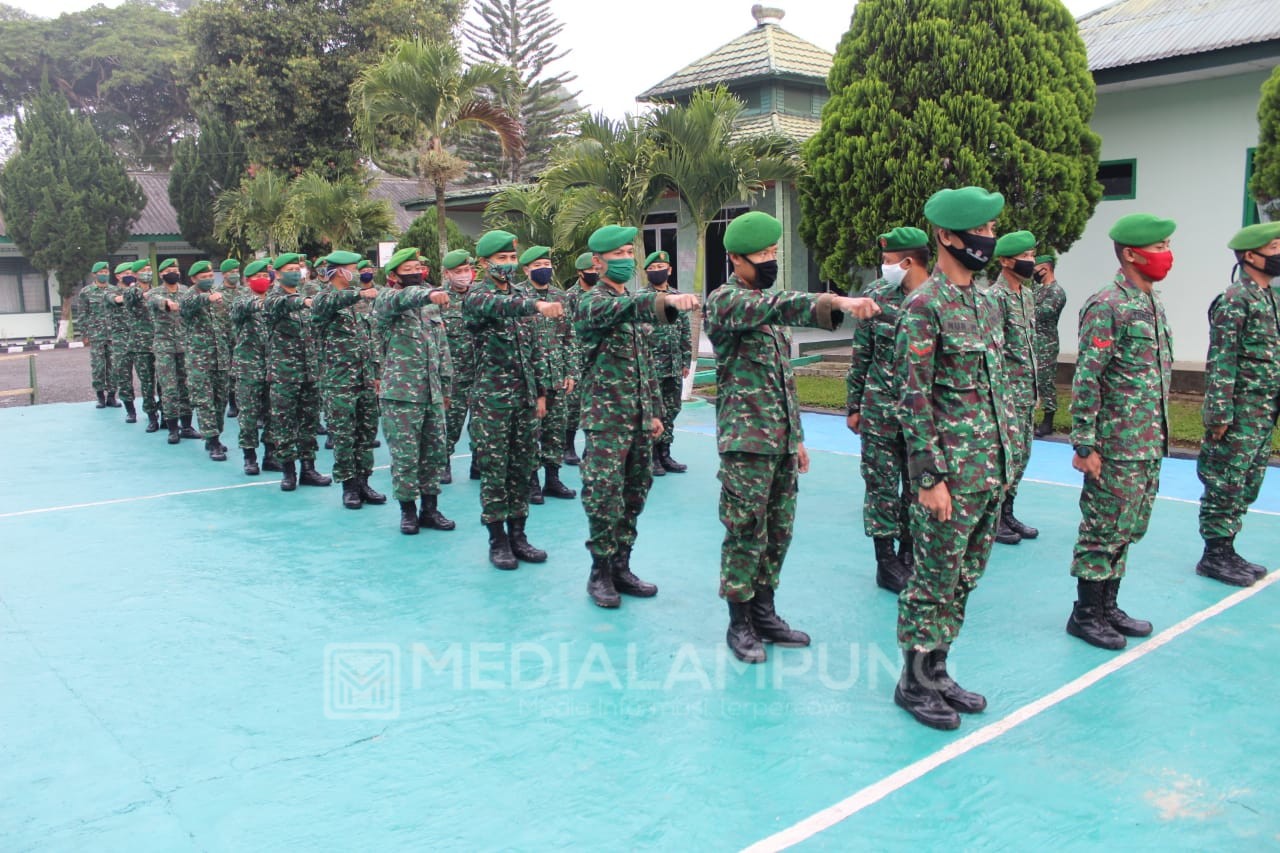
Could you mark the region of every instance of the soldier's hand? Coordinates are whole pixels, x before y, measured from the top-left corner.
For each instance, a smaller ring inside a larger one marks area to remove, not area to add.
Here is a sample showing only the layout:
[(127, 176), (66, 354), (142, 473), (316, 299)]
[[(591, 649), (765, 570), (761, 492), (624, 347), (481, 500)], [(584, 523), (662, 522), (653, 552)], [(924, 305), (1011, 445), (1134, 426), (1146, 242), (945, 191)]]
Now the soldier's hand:
[(805, 446), (802, 442), (798, 447), (797, 455), (798, 459), (798, 473), (803, 474), (807, 473), (810, 468), (810, 458)]
[(114, 302), (118, 304), (123, 304), (124, 300), (123, 296), (117, 294), (113, 299)]
[(166, 310), (170, 312), (178, 311), (179, 307), (178, 303), (172, 300), (165, 299), (165, 304)]
[(378, 290), (372, 287), (361, 290), (359, 293), (362, 298), (372, 300), (378, 295)]
[(688, 367), (683, 367), (681, 375), (682, 379), (687, 378), (690, 372)]
[(432, 303), (440, 307), (448, 307), (450, 303), (449, 295), (447, 291), (443, 290), (435, 290), (431, 292), (429, 299)]
[(656, 439), (662, 435), (664, 428), (662, 422), (659, 418), (651, 418), (651, 438)]
[(880, 307), (874, 300), (864, 297), (836, 297), (833, 301), (833, 308), (851, 315), (862, 320), (868, 319), (880, 313)]
[(860, 433), (861, 419), (860, 413), (854, 413), (847, 416), (846, 422), (849, 429), (856, 434)]
[(214, 291), (208, 292), (208, 297), (211, 302), (220, 302), (223, 300), (223, 296), (220, 292)]
[(1207, 431), (1214, 441), (1221, 441), (1229, 429), (1229, 425), (1225, 424), (1207, 428), (1209, 429)]
[(1099, 454), (1095, 451), (1086, 458), (1082, 458), (1077, 454), (1072, 454), (1072, 467), (1078, 471), (1084, 473), (1087, 478), (1097, 481), (1100, 479), (1102, 460)]
[(948, 487), (945, 481), (941, 481), (929, 489), (920, 488), (918, 492), (918, 501), (936, 520), (943, 522), (950, 522), (952, 515), (952, 502)]
[(563, 303), (554, 302), (538, 301), (536, 304), (537, 312), (546, 318), (553, 319), (563, 317), (564, 313)]
[(688, 311), (696, 309), (699, 304), (696, 295), (687, 293), (682, 293), (668, 296), (666, 300), (666, 304), (680, 311)]
[(566, 378), (564, 385), (564, 389), (566, 393), (572, 393), (576, 386), (576, 381), (572, 378)]
[(546, 414), (546, 396), (538, 396), (536, 403), (536, 417), (540, 419), (544, 418)]
[(381, 380), (374, 380), (374, 387), (375, 393), (380, 395), (382, 384)]

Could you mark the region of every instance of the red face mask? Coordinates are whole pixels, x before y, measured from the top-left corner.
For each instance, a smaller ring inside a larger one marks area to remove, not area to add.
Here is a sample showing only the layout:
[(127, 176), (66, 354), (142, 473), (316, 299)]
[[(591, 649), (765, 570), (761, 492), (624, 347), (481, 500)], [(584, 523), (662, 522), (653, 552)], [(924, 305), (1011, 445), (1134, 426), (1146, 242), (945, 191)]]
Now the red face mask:
[(1138, 266), (1142, 274), (1153, 282), (1163, 281), (1173, 266), (1173, 254), (1170, 250), (1160, 251), (1150, 251), (1138, 248), (1132, 248), (1132, 251), (1144, 259), (1145, 263)]
[(263, 275), (250, 277), (247, 281), (249, 288), (255, 293), (260, 295), (265, 293), (270, 288), (271, 282), (269, 277)]

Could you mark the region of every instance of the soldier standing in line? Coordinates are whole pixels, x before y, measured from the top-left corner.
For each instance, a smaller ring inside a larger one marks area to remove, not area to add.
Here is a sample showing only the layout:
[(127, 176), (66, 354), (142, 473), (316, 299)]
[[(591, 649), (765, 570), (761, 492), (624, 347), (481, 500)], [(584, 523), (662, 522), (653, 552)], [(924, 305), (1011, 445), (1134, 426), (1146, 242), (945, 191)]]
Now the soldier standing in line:
[(187, 272), (193, 286), (182, 295), (179, 301), (183, 323), (187, 331), (187, 357), (188, 377), (193, 405), (199, 416), (199, 427), (211, 461), (226, 461), (226, 447), (220, 441), (226, 408), (227, 373), (230, 357), (221, 325), (215, 316), (214, 307), (223, 301), (223, 294), (214, 290), (214, 276), (211, 264), (205, 259), (193, 264)]
[(238, 368), (235, 356), (235, 338), (230, 319), (230, 310), (236, 299), (244, 291), (240, 288), (241, 278), (241, 265), (239, 260), (228, 258), (221, 263), (220, 270), (222, 279), (216, 290), (224, 296), (221, 301), (214, 304), (214, 315), (221, 330), (230, 359), (227, 375), (227, 384), (226, 397), (227, 403), (226, 418), (238, 418), (239, 410), (236, 392), (238, 376)]
[[(564, 302), (565, 315), (571, 326), (576, 319), (577, 306), (582, 296), (597, 284), (602, 269), (598, 267), (595, 257), (590, 251), (579, 255), (575, 261), (576, 276), (574, 285), (567, 287)], [(573, 390), (566, 395), (565, 438), (565, 446), (562, 460), (565, 465), (576, 466), (580, 464), (580, 458), (577, 454), (574, 446), (581, 415), (581, 390), (575, 386)], [(580, 368), (580, 352), (575, 352), (570, 355), (576, 369)]]
[(1197, 472), (1204, 488), (1199, 515), (1200, 533), (1205, 543), (1204, 553), (1196, 568), (1197, 573), (1231, 585), (1249, 587), (1267, 573), (1266, 566), (1246, 560), (1235, 551), (1234, 542), (1249, 506), (1257, 499), (1269, 463), (1272, 434), (1280, 413), (1280, 317), (1272, 281), (1280, 276), (1280, 221), (1244, 227), (1227, 245), (1235, 252), (1238, 274), (1232, 284), (1209, 306), (1210, 334), (1202, 417), (1206, 432), (1197, 460)]
[(909, 527), (909, 510), (913, 497), (907, 466), (906, 446), (898, 416), (894, 357), (896, 327), (905, 299), (928, 279), (930, 254), (927, 234), (918, 228), (901, 226), (878, 236), (882, 277), (863, 293), (877, 304), (881, 312), (858, 325), (853, 335), (851, 364), (846, 377), (848, 428), (860, 436), (861, 450), (860, 472), (865, 484), (863, 514), (864, 532), (874, 543), (877, 585), (898, 595), (905, 587), (914, 565), (913, 542)]
[(136, 372), (144, 410), (148, 418), (147, 432), (158, 432), (159, 425), (154, 356), (151, 350), (154, 332), (150, 313), (146, 303), (146, 292), (138, 282), (136, 269), (140, 263), (143, 268), (149, 267), (149, 261), (145, 259), (139, 262), (119, 264), (116, 271), (117, 285), (112, 298), (119, 305), (123, 315), (122, 334), (115, 356), (117, 375), (115, 383), (128, 415), (125, 422), (135, 423), (137, 419), (134, 401), (133, 377)]
[(168, 444), (178, 444), (181, 438), (193, 439), (201, 437), (192, 427), (192, 412), (185, 361), (185, 345), (186, 333), (180, 313), (180, 301), (187, 288), (181, 285), (181, 276), (176, 267), (176, 259), (170, 258), (161, 263), (162, 286), (149, 289), (147, 296), (147, 305), (151, 314), (153, 329), (153, 347), (157, 378), (161, 391), (161, 405), (168, 430)]
[(973, 286), (974, 274), (990, 266), (995, 248), (994, 221), (1004, 207), (1003, 196), (973, 186), (938, 191), (923, 208), (939, 247), (934, 274), (905, 302), (895, 341), (900, 417), (908, 453), (910, 477), (919, 491), (910, 513), (915, 552), (915, 570), (899, 600), (897, 638), (904, 655), (904, 666), (893, 700), (924, 725), (949, 731), (961, 725), (958, 714), (983, 712), (987, 699), (960, 687), (946, 670), (949, 651), (963, 625), (967, 601), (987, 566), (1012, 465), (1011, 407), (1005, 389), (1002, 328), (996, 302)]
[(90, 353), (92, 385), (97, 397), (96, 408), (119, 407), (114, 386), (115, 377), (111, 357), (111, 328), (107, 313), (108, 285), (107, 263), (100, 261), (92, 266), (92, 281), (81, 289), (78, 297), (79, 319), (83, 337), (87, 337), (90, 345)]
[[(539, 346), (545, 355), (548, 371), (547, 412), (539, 424), (537, 445), (541, 464), (545, 471), (545, 487), (539, 482), (537, 467), (533, 471), (530, 483), (530, 503), (541, 504), (544, 496), (561, 499), (574, 499), (577, 493), (563, 484), (558, 474), (563, 459), (567, 417), (567, 395), (573, 393), (578, 377), (577, 353), (573, 327), (564, 316), (553, 320), (539, 316), (530, 319), (537, 331)], [(534, 246), (522, 252), (519, 261), (528, 280), (534, 296), (538, 301), (564, 303), (565, 295), (561, 289), (550, 287), (554, 272), (550, 247)]]
[[(671, 457), (671, 447), (674, 437), (674, 424), (682, 408), (683, 380), (688, 376), (692, 355), (691, 323), (688, 313), (680, 312), (670, 324), (660, 323), (652, 326), (650, 342), (653, 362), (659, 382), (662, 401), (663, 432), (653, 441), (651, 470), (653, 476), (663, 476), (667, 473), (684, 473), (688, 467)], [(645, 257), (644, 267), (648, 283), (647, 290), (651, 292), (675, 294), (679, 292), (670, 283), (671, 267), (669, 253), (659, 250)]]
[(1036, 307), (1036, 360), (1040, 368), (1037, 373), (1037, 392), (1043, 412), (1042, 422), (1035, 429), (1035, 437), (1045, 437), (1053, 433), (1053, 422), (1057, 406), (1057, 394), (1055, 380), (1060, 348), (1058, 327), (1060, 316), (1066, 305), (1066, 293), (1056, 279), (1055, 271), (1057, 256), (1051, 251), (1035, 257), (1034, 288)]
[(990, 289), (1003, 318), (1005, 388), (1014, 411), (1008, 485), (1002, 506), (995, 541), (1001, 544), (1018, 544), (1021, 540), (1038, 538), (1038, 530), (1023, 523), (1014, 516), (1014, 505), (1018, 488), (1029, 460), (1033, 442), (1034, 418), (1040, 365), (1037, 360), (1035, 343), (1036, 307), (1035, 297), (1030, 287), (1030, 280), (1034, 272), (1034, 252), (1036, 239), (1031, 232), (1024, 230), (1005, 234), (996, 242), (995, 255), (1002, 276)]
[(463, 318), (476, 341), (476, 378), (472, 391), (471, 450), (481, 475), (482, 522), (490, 532), (490, 562), (503, 571), (518, 568), (518, 561), (545, 562), (547, 553), (529, 544), (525, 530), (528, 515), (529, 479), (537, 464), (537, 422), (546, 414), (546, 393), (550, 389), (545, 355), (538, 346), (535, 328), (524, 319), (536, 313), (552, 319), (564, 316), (563, 304), (537, 301), (513, 283), (518, 258), (516, 237), (506, 231), (490, 231), (480, 237), (476, 251), (484, 272), (482, 281), (470, 290), (463, 304)]
[(705, 309), (707, 334), (715, 350), (717, 367), (717, 446), (720, 456), (720, 519), (727, 530), (721, 550), (720, 596), (727, 600), (730, 618), (726, 641), (737, 658), (753, 664), (767, 659), (761, 641), (787, 646), (808, 646), (809, 634), (791, 628), (775, 611), (775, 593), (793, 529), (799, 473), (808, 471), (809, 457), (804, 445), (794, 375), (789, 359), (791, 340), (788, 326), (816, 327), (831, 330), (842, 324), (844, 312), (866, 319), (880, 310), (871, 299), (781, 290), (767, 293), (777, 279), (777, 245), (782, 233), (781, 222), (761, 211), (751, 211), (731, 220), (724, 234), (724, 246), (734, 270), (728, 281), (708, 297)]
[(243, 270), (249, 291), (236, 297), (230, 309), (230, 319), (234, 333), (234, 354), (238, 366), (237, 391), (241, 406), (238, 419), (239, 443), (244, 459), (243, 467), (245, 475), (256, 476), (263, 470), (278, 471), (283, 470), (274, 457), (272, 444), (266, 443), (262, 465), (258, 465), (257, 450), (260, 440), (267, 437), (267, 419), (270, 409), (269, 386), (267, 380), (267, 332), (263, 310), (263, 297), (270, 287), (270, 279), (266, 272), (267, 260), (251, 261)]
[[(449, 401), (446, 417), (446, 463), (441, 482), (446, 485), (453, 481), (451, 459), (459, 440), (470, 409), (471, 392), (475, 376), (475, 342), (462, 317), (462, 302), (472, 285), (475, 276), (473, 259), (465, 249), (449, 251), (442, 260), (443, 284), (451, 297), (448, 305), (440, 309), (453, 368), (452, 388), (447, 396)], [(479, 471), (475, 464), (473, 452), (469, 479), (479, 480)]]
[[(372, 301), (362, 300), (356, 304), (354, 309), (363, 321), (369, 331), (375, 374), (381, 376), (381, 362), (380, 349), (374, 323)], [(381, 289), (375, 281), (375, 269), (369, 259), (362, 259), (357, 265), (359, 288), (364, 289), (372, 287), (377, 290)], [(369, 445), (372, 450), (381, 447), (382, 441), (375, 436)], [(376, 413), (380, 419), (380, 408)], [(377, 400), (375, 395), (375, 407), (377, 407)]]
[(1126, 646), (1126, 638), (1150, 635), (1152, 623), (1131, 618), (1117, 606), (1118, 589), (1125, 574), (1128, 548), (1145, 535), (1158, 489), (1161, 460), (1168, 450), (1168, 399), (1172, 370), (1172, 343), (1166, 313), (1153, 285), (1164, 279), (1174, 263), (1168, 240), (1176, 227), (1175, 222), (1140, 213), (1121, 217), (1109, 231), (1120, 267), (1114, 281), (1088, 299), (1080, 311), (1080, 337), (1071, 404), (1072, 421), (1073, 467), (1085, 475), (1079, 504), (1082, 516), (1070, 571), (1077, 578), (1078, 596), (1065, 630), (1097, 647), (1116, 650)]

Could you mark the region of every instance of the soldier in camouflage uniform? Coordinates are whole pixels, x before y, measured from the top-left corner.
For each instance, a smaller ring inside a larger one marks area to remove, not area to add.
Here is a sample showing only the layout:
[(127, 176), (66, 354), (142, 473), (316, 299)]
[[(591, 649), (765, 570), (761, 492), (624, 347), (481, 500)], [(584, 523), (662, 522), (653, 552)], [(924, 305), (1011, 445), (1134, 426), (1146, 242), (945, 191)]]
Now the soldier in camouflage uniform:
[(313, 297), (311, 314), (318, 352), (319, 385), (328, 405), (328, 428), (334, 447), (333, 477), (343, 484), (342, 502), (347, 509), (360, 509), (365, 503), (384, 504), (387, 496), (373, 490), (367, 482), (373, 471), (372, 443), (378, 429), (377, 374), (369, 326), (355, 309), (360, 302), (374, 299), (378, 294), (376, 288), (357, 289), (353, 284), (359, 276), (356, 266), (362, 257), (354, 252), (336, 251), (325, 257), (320, 277), (330, 285)]
[(257, 458), (257, 446), (267, 434), (267, 419), (270, 409), (269, 386), (267, 380), (267, 332), (263, 310), (263, 297), (270, 287), (270, 279), (266, 273), (267, 260), (251, 261), (243, 271), (250, 292), (240, 294), (232, 304), (229, 315), (234, 335), (234, 356), (238, 365), (237, 392), (241, 407), (238, 420), (239, 443), (244, 459), (243, 467), (246, 475), (255, 476), (263, 470), (282, 470), (273, 455), (273, 445), (267, 444), (261, 467)]
[(516, 273), (517, 245), (515, 236), (505, 231), (490, 231), (480, 237), (476, 252), (485, 273), (480, 283), (472, 288), (463, 303), (463, 317), (476, 342), (476, 377), (472, 392), (471, 436), (473, 456), (481, 474), (482, 521), (490, 532), (490, 562), (501, 570), (517, 569), (518, 561), (545, 562), (546, 552), (529, 544), (525, 531), (528, 513), (529, 479), (537, 464), (537, 422), (545, 415), (549, 376), (545, 355), (537, 344), (536, 329), (524, 319), (536, 313), (554, 319), (564, 315), (563, 304), (538, 301), (511, 283)]
[[(585, 252), (578, 256), (574, 263), (577, 274), (574, 284), (566, 288), (564, 303), (565, 315), (571, 326), (576, 318), (577, 305), (583, 295), (596, 285), (602, 271), (592, 252)], [(562, 460), (565, 465), (576, 466), (581, 463), (574, 446), (576, 432), (579, 426), (581, 411), (581, 390), (575, 385), (574, 389), (566, 395), (565, 436), (565, 445)], [(572, 356), (576, 365), (580, 360), (580, 351)]]
[(1034, 288), (1036, 312), (1035, 356), (1038, 367), (1037, 376), (1037, 393), (1043, 412), (1042, 422), (1035, 429), (1035, 437), (1045, 437), (1053, 433), (1053, 422), (1057, 404), (1057, 393), (1055, 381), (1060, 348), (1058, 327), (1061, 314), (1066, 304), (1066, 292), (1056, 280), (1055, 272), (1057, 256), (1051, 252), (1035, 257)]
[(186, 333), (180, 313), (180, 300), (186, 289), (181, 283), (181, 275), (178, 270), (176, 259), (169, 258), (160, 264), (162, 282), (161, 286), (151, 288), (147, 294), (147, 306), (151, 314), (153, 329), (153, 348), (157, 378), (161, 393), (161, 405), (168, 430), (168, 444), (177, 444), (181, 438), (195, 439), (201, 437), (192, 427), (192, 411), (185, 360), (185, 345)]
[(1026, 230), (1003, 235), (997, 242), (995, 255), (1002, 276), (989, 291), (1000, 310), (1003, 322), (1005, 386), (1014, 414), (1011, 426), (1010, 469), (1007, 476), (1008, 488), (1001, 509), (995, 541), (1002, 544), (1018, 544), (1021, 540), (1038, 538), (1038, 530), (1023, 523), (1014, 514), (1014, 505), (1018, 488), (1029, 460), (1033, 442), (1034, 419), (1040, 367), (1035, 347), (1036, 301), (1029, 282), (1034, 272), (1035, 236)]
[(179, 301), (183, 323), (187, 332), (187, 355), (188, 378), (193, 406), (199, 416), (199, 427), (211, 461), (226, 461), (226, 447), (219, 441), (224, 425), (227, 379), (230, 355), (221, 326), (215, 316), (214, 307), (222, 302), (224, 295), (214, 290), (214, 276), (211, 264), (206, 260), (201, 260), (189, 267), (188, 276), (193, 286), (182, 295)]
[(223, 335), (230, 359), (227, 375), (227, 384), (226, 397), (227, 403), (226, 418), (238, 418), (239, 410), (236, 394), (238, 371), (235, 353), (235, 337), (230, 318), (231, 307), (243, 291), (241, 287), (241, 264), (237, 259), (227, 258), (220, 264), (221, 282), (216, 288), (223, 296), (222, 300), (214, 305), (214, 316)]
[(268, 379), (270, 390), (269, 431), (283, 470), (281, 485), (282, 491), (294, 491), (298, 485), (329, 486), (332, 480), (316, 471), (314, 463), (317, 448), (315, 423), (320, 402), (315, 379), (315, 359), (312, 351), (310, 313), (311, 299), (298, 291), (303, 284), (299, 255), (287, 252), (277, 257), (273, 264), (278, 274), (278, 286), (271, 289), (264, 299), (264, 313), (268, 330)]
[(777, 244), (782, 232), (781, 222), (763, 212), (752, 211), (735, 218), (724, 231), (724, 246), (734, 271), (727, 282), (706, 298), (706, 331), (715, 351), (717, 376), (717, 445), (720, 456), (720, 519), (727, 531), (721, 549), (720, 596), (728, 601), (730, 623), (725, 639), (737, 658), (755, 664), (767, 659), (761, 641), (787, 646), (807, 646), (811, 640), (806, 633), (792, 629), (775, 611), (775, 592), (793, 528), (799, 474), (808, 470), (809, 460), (804, 444), (793, 371), (789, 360), (791, 341), (788, 325), (837, 329), (847, 312), (865, 319), (879, 310), (870, 299), (779, 290), (768, 294), (777, 277)]
[[(447, 484), (452, 482), (451, 458), (459, 440), (470, 409), (471, 392), (475, 377), (475, 342), (462, 317), (462, 302), (472, 285), (475, 276), (472, 258), (466, 250), (453, 250), (445, 255), (442, 262), (444, 283), (451, 297), (448, 305), (440, 310), (453, 369), (452, 387), (448, 396), (449, 405), (446, 415), (446, 463), (441, 482)], [(472, 456), (471, 478), (478, 481), (480, 475)]]
[(1204, 488), (1199, 515), (1200, 533), (1205, 542), (1204, 554), (1196, 568), (1198, 573), (1235, 586), (1250, 586), (1267, 573), (1266, 566), (1246, 560), (1235, 551), (1234, 542), (1249, 506), (1257, 499), (1269, 461), (1272, 435), (1280, 412), (1280, 317), (1272, 280), (1280, 276), (1280, 222), (1271, 222), (1245, 227), (1227, 244), (1236, 254), (1238, 274), (1232, 284), (1209, 306), (1210, 343), (1208, 352), (1202, 417), (1206, 432), (1197, 460), (1197, 472)]
[[(373, 344), (371, 350), (373, 355), (375, 375), (381, 376), (381, 358), (377, 335), (374, 327), (373, 302), (366, 300), (361, 300), (355, 307), (356, 312), (366, 324)], [(363, 258), (357, 265), (358, 277), (361, 289), (373, 287), (380, 292), (381, 288), (375, 281), (375, 269), (370, 261)], [(369, 446), (374, 449), (381, 447), (382, 442), (375, 436)]]
[(894, 693), (895, 702), (926, 726), (947, 730), (960, 726), (958, 712), (979, 713), (987, 707), (984, 696), (962, 689), (947, 672), (948, 653), (963, 624), (967, 600), (985, 570), (993, 544), (1002, 501), (1011, 469), (1011, 412), (1005, 387), (1002, 326), (996, 301), (973, 286), (974, 274), (990, 265), (996, 243), (992, 222), (1004, 207), (1003, 196), (974, 187), (938, 191), (924, 205), (938, 245), (936, 272), (905, 302), (895, 341), (900, 417), (907, 448), (910, 477), (918, 492), (910, 513), (915, 552), (915, 571), (899, 598), (898, 641), (904, 653), (904, 669)]
[(152, 350), (154, 332), (150, 312), (146, 303), (146, 289), (138, 283), (138, 272), (149, 267), (149, 259), (119, 264), (116, 269), (116, 285), (113, 289), (112, 301), (117, 304), (122, 315), (121, 326), (121, 338), (117, 342), (114, 361), (116, 372), (115, 382), (127, 413), (126, 422), (136, 423), (136, 414), (133, 378), (136, 371), (144, 411), (148, 418), (147, 432), (157, 432), (159, 427), (154, 356)]
[[(567, 425), (567, 396), (573, 393), (578, 377), (578, 353), (573, 327), (565, 316), (555, 320), (534, 315), (530, 320), (537, 331), (539, 347), (545, 355), (548, 372), (547, 411), (539, 425), (538, 434), (539, 459), (545, 471), (545, 486), (540, 484), (536, 467), (531, 477), (530, 502), (541, 504), (544, 496), (561, 499), (574, 499), (577, 493), (563, 484), (559, 477), (559, 470), (563, 459)], [(522, 253), (519, 260), (535, 299), (540, 301), (563, 303), (566, 295), (561, 289), (550, 287), (554, 272), (550, 247), (534, 246)]]
[(1077, 578), (1078, 597), (1066, 627), (1067, 632), (1101, 648), (1123, 649), (1127, 637), (1149, 636), (1152, 624), (1129, 617), (1116, 603), (1130, 545), (1144, 537), (1158, 489), (1161, 459), (1168, 451), (1168, 398), (1172, 369), (1172, 343), (1166, 313), (1153, 285), (1165, 278), (1174, 261), (1168, 243), (1176, 223), (1141, 213), (1121, 217), (1109, 231), (1121, 267), (1113, 283), (1091, 296), (1080, 311), (1080, 337), (1071, 404), (1073, 467), (1085, 475), (1079, 504), (1082, 516), (1070, 571)]
[[(649, 344), (663, 402), (663, 432), (653, 441), (652, 456), (652, 476), (663, 476), (667, 473), (684, 473), (688, 467), (671, 457), (671, 447), (674, 437), (674, 425), (682, 407), (683, 379), (688, 376), (692, 355), (691, 322), (687, 313), (681, 311), (670, 324), (660, 323), (651, 327)], [(678, 290), (670, 284), (671, 265), (668, 252), (658, 250), (647, 256), (644, 263), (649, 292), (677, 294)]]
[(930, 258), (927, 233), (917, 228), (904, 226), (893, 229), (877, 237), (882, 256), (882, 277), (867, 288), (863, 295), (877, 303), (881, 313), (857, 325), (853, 336), (851, 365), (846, 377), (848, 429), (860, 435), (861, 451), (860, 472), (865, 484), (863, 518), (865, 535), (873, 539), (876, 562), (876, 584), (898, 595), (905, 587), (914, 565), (913, 544), (909, 528), (909, 509), (913, 496), (907, 469), (906, 447), (897, 410), (898, 399), (895, 384), (895, 333), (904, 300), (928, 278)]
[(118, 407), (113, 382), (111, 327), (108, 317), (108, 263), (99, 261), (92, 268), (92, 281), (81, 289), (78, 297), (79, 321), (82, 336), (89, 339), (92, 383), (97, 397), (97, 408)]
[(588, 245), (605, 271), (600, 282), (578, 301), (575, 323), (582, 350), (583, 410), (581, 424), (587, 437), (581, 464), (584, 509), (588, 518), (589, 537), (585, 545), (592, 557), (587, 593), (598, 606), (614, 609), (621, 604), (620, 594), (652, 598), (658, 587), (639, 578), (630, 569), (630, 557), (637, 533), (637, 523), (652, 484), (651, 443), (663, 430), (661, 393), (650, 350), (648, 324), (669, 325), (682, 313), (697, 307), (697, 299), (691, 295), (644, 292), (631, 296), (626, 289), (635, 272), (634, 244), (637, 228), (608, 225), (593, 232)]

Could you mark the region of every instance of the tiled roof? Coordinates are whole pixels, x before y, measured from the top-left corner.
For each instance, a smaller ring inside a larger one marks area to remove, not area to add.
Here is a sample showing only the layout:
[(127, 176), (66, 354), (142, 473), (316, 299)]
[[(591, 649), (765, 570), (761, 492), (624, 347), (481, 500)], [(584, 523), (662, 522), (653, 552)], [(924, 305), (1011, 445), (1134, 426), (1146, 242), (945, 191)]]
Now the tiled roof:
[(762, 24), (673, 74), (639, 95), (638, 100), (649, 101), (689, 92), (699, 87), (752, 79), (780, 76), (802, 77), (825, 81), (833, 61), (833, 54), (794, 35), (776, 24)]
[(773, 112), (766, 114), (747, 116), (739, 119), (734, 129), (734, 138), (774, 134), (782, 135), (798, 143), (803, 143), (818, 132), (821, 126), (820, 118), (806, 117)]
[(1076, 22), (1087, 49), (1089, 68), (1093, 71), (1116, 68), (1280, 39), (1280, 0), (1121, 0), (1080, 17)]
[(371, 186), (370, 197), (377, 199), (385, 199), (390, 204), (397, 229), (404, 231), (417, 217), (419, 212), (406, 209), (404, 205), (408, 201), (421, 197), (422, 193), (420, 185), (416, 180), (397, 178), (384, 175), (380, 175)]

